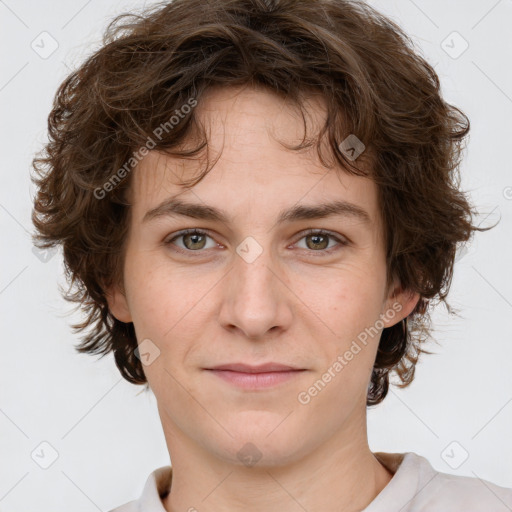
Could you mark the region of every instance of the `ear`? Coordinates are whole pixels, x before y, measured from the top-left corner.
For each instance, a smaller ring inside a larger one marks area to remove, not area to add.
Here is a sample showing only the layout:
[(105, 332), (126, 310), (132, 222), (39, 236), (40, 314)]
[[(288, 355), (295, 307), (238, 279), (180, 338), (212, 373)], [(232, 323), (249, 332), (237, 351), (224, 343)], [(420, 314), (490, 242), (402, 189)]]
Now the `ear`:
[(393, 326), (409, 315), (414, 309), (420, 299), (419, 293), (404, 289), (399, 284), (398, 286), (396, 280), (390, 288), (390, 292), (384, 304), (381, 316), (385, 328)]
[(127, 323), (132, 322), (132, 319), (127, 301), (125, 294), (118, 286), (112, 286), (106, 290), (106, 297), (109, 309), (111, 314), (118, 320), (122, 322)]

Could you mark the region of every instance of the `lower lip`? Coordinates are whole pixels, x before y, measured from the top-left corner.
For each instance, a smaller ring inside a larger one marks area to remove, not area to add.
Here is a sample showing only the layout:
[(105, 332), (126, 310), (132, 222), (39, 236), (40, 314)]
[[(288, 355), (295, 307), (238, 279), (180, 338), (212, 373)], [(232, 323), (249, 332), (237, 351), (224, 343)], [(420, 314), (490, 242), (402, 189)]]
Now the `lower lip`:
[(254, 373), (248, 373), (225, 370), (208, 370), (208, 371), (226, 381), (242, 389), (254, 389), (269, 388), (288, 381), (296, 377), (306, 370), (299, 370), (276, 372)]

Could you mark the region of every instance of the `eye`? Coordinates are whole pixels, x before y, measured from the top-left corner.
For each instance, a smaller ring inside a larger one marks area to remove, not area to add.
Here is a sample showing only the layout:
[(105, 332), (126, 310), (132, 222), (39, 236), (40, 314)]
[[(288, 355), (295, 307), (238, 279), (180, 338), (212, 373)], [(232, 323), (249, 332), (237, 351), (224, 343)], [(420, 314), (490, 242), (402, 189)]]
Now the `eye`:
[(213, 240), (206, 232), (196, 229), (188, 229), (180, 232), (170, 239), (164, 242), (167, 245), (174, 244), (175, 240), (182, 239), (184, 247), (176, 244), (181, 251), (182, 252), (200, 252), (202, 249), (215, 247), (216, 243), (214, 242), (210, 247), (206, 247), (206, 239), (209, 238)]
[(349, 242), (339, 237), (328, 231), (316, 229), (310, 229), (302, 233), (302, 237), (298, 241), (305, 239), (310, 241), (306, 241), (306, 249), (315, 252), (320, 252), (329, 253), (336, 249), (336, 246), (328, 248), (329, 244), (329, 240), (333, 240), (337, 242), (339, 246), (345, 246), (349, 244)]

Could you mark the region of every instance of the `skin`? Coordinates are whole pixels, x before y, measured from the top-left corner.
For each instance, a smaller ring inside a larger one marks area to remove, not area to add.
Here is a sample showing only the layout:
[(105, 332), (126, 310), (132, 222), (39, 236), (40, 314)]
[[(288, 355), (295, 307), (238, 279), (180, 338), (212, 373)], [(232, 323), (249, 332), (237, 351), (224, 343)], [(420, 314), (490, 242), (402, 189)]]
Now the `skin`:
[[(134, 171), (131, 193), (133, 201), (124, 270), (124, 290), (115, 286), (108, 290), (109, 309), (119, 321), (133, 322), (139, 343), (148, 338), (161, 352), (144, 370), (156, 400), (173, 469), (172, 490), (163, 503), (166, 511), (259, 511), (263, 510), (345, 512), (364, 509), (390, 481), (392, 475), (374, 456), (368, 446), (366, 422), (366, 396), (382, 328), (309, 403), (299, 403), (298, 394), (310, 388), (365, 329), (373, 325), (398, 303), (402, 309), (391, 318), (384, 317), (382, 329), (398, 322), (413, 310), (420, 296), (404, 291), (395, 282), (387, 290), (383, 227), (378, 208), (376, 185), (369, 179), (321, 166), (314, 147), (303, 152), (287, 150), (278, 141), (295, 144), (303, 137), (303, 122), (296, 110), (269, 92), (245, 87), (239, 89), (213, 88), (196, 108), (196, 114), (208, 128), (211, 154), (221, 156), (209, 174), (189, 191), (179, 186), (179, 179), (194, 177), (202, 165), (195, 160), (177, 159), (151, 150)], [(293, 379), (274, 387), (255, 391), (239, 389), (202, 368), (234, 362), (258, 364), (273, 361), (305, 369)], [(310, 205), (342, 199), (366, 209), (372, 221), (369, 225), (354, 217), (338, 216), (276, 224), (279, 211), (299, 204)], [(229, 217), (229, 223), (168, 216), (142, 222), (145, 213), (176, 193), (180, 199), (224, 209)], [(311, 96), (308, 103), (309, 123), (318, 129), (326, 114), (322, 98)], [(263, 252), (250, 264), (235, 251), (248, 236), (256, 240)], [(254, 466), (245, 465), (236, 454), (249, 442), (261, 457)], [(207, 238), (180, 237), (167, 244), (178, 231), (189, 228), (208, 230)], [(307, 228), (326, 229), (349, 245), (341, 245), (336, 239), (301, 235)]]

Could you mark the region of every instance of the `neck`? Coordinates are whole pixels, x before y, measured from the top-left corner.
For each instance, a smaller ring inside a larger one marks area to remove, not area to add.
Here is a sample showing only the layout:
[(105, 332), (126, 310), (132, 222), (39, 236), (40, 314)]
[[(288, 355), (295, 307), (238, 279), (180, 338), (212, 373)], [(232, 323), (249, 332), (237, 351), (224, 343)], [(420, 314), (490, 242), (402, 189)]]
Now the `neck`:
[(363, 436), (356, 437), (357, 429), (339, 433), (335, 439), (330, 439), (303, 457), (286, 464), (277, 462), (263, 466), (257, 464), (251, 467), (219, 459), (175, 431), (166, 433), (173, 471), (171, 491), (163, 502), (167, 512), (189, 511), (214, 512), (225, 510), (232, 512), (254, 512), (264, 510), (279, 510), (283, 512), (295, 512), (299, 510), (322, 510), (326, 512), (355, 512), (366, 508), (390, 481), (393, 475), (377, 460), (368, 447), (365, 427)]

